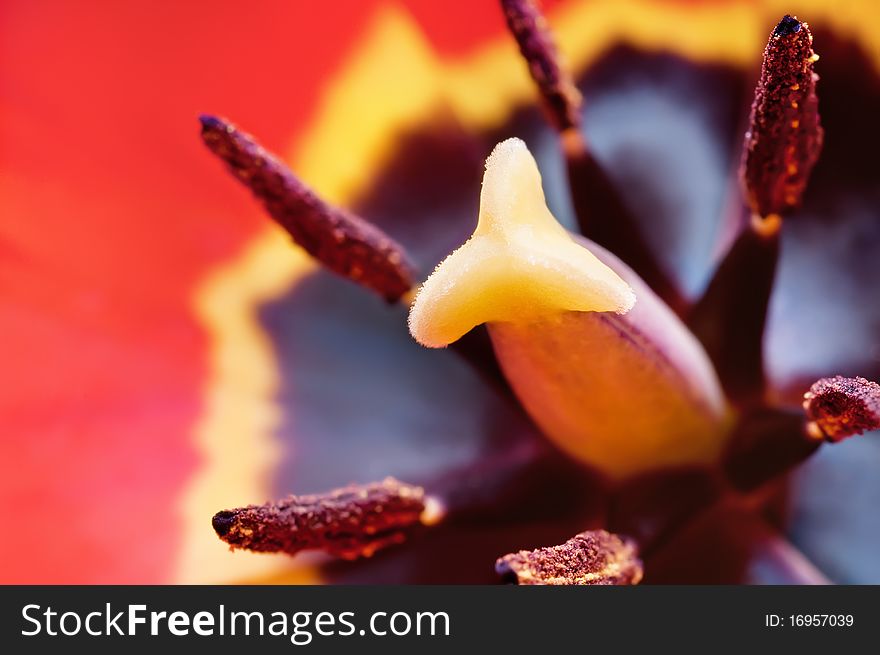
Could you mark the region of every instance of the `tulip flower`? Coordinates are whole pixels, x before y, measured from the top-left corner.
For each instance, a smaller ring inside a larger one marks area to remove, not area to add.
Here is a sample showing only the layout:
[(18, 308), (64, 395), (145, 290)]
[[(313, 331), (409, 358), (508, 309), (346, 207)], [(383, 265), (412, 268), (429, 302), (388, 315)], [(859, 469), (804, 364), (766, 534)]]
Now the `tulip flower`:
[[(75, 290), (76, 311), (132, 320), (94, 336), (86, 323), (60, 322), (52, 350), (20, 349), (15, 428), (29, 439), (9, 441), (14, 500), (29, 506), (3, 556), (17, 581), (478, 582), (617, 584), (664, 582), (874, 582), (880, 579), (873, 514), (876, 435), (878, 417), (876, 163), (872, 157), (880, 99), (870, 5), (856, 13), (807, 2), (791, 17), (783, 4), (563, 3), (543, 14), (530, 2), (503, 1), (489, 10), (359, 7), (362, 35), (340, 24), (321, 49), (249, 59), (266, 40), (219, 10), (192, 22), (209, 35), (243, 32), (228, 60), (198, 62), (185, 109), (157, 124), (147, 110), (117, 119), (141, 149), (160, 148), (154, 167), (168, 173), (163, 205), (126, 192), (125, 157), (103, 167), (125, 199), (98, 229), (85, 230), (81, 195), (70, 195), (77, 221), (56, 223), (53, 250), (35, 250), (24, 216), (42, 198), (18, 146), (23, 194), (0, 186), (16, 217), (11, 253), (43, 252), (41, 276)], [(200, 112), (202, 140), (258, 199), (255, 204), (202, 153), (183, 146)], [(291, 153), (282, 144), (306, 117), (297, 96), (312, 83), (323, 91)], [(51, 267), (71, 251), (84, 260), (81, 279)], [(66, 373), (43, 405), (33, 402), (52, 369)], [(11, 114), (21, 115), (36, 92), (22, 80)], [(45, 335), (40, 323), (15, 310), (20, 334)], [(187, 317), (199, 338), (183, 329), (153, 324), (161, 316)], [(103, 347), (127, 329), (142, 335), (123, 350)], [(494, 25), (462, 46), (462, 25)], [(183, 277), (177, 262), (197, 253), (205, 260)], [(39, 408), (58, 422), (24, 430)], [(136, 294), (121, 291), (129, 270), (143, 277)], [(119, 225), (138, 226), (125, 242), (109, 238)], [(213, 200), (190, 208), (190, 192)], [(259, 16), (280, 31), (284, 17)], [(254, 76), (235, 73), (239, 55)], [(99, 179), (82, 176), (83, 195)]]

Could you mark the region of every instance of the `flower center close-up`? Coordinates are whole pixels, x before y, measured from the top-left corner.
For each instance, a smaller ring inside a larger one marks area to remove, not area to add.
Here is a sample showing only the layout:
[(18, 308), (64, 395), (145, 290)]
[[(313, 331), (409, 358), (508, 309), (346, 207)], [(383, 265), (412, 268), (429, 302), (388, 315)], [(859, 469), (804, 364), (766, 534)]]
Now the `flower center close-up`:
[[(453, 100), (394, 136), (394, 145), (351, 202), (333, 202), (225, 117), (201, 115), (201, 139), (301, 250), (315, 262), (284, 292), (261, 304), (255, 315), (279, 362), (279, 405), (294, 407), (276, 429), (293, 443), (274, 473), (278, 500), (242, 496), (237, 506), (215, 507), (212, 529), (232, 549), (294, 556), (273, 573), (280, 582), (308, 574), (327, 582), (498, 582), (559, 585), (712, 582), (818, 583), (880, 580), (876, 564), (864, 569), (840, 546), (842, 527), (831, 538), (804, 518), (823, 512), (841, 525), (874, 481), (868, 466), (877, 464), (876, 436), (847, 438), (880, 429), (878, 261), (877, 167), (869, 146), (862, 169), (847, 148), (880, 108), (879, 65), (817, 20), (788, 14), (763, 27), (766, 45), (737, 66), (621, 44), (568, 67), (565, 47), (578, 27), (544, 15), (531, 0), (501, 0), (500, 8), (539, 101), (499, 109), (492, 121), (469, 120)], [(722, 50), (735, 35), (719, 24), (704, 42)], [(344, 149), (324, 155), (343, 169), (348, 155)], [(858, 471), (846, 459), (863, 459)], [(861, 104), (851, 116), (842, 107)]]

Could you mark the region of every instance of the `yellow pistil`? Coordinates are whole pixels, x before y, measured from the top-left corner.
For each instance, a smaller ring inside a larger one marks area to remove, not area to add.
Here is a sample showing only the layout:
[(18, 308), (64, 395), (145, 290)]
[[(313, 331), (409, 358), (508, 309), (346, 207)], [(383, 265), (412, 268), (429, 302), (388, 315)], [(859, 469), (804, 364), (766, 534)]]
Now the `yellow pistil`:
[(443, 347), (456, 340), (478, 324), (497, 322), (525, 322), (566, 311), (628, 312), (636, 301), (633, 291), (620, 277), (574, 240), (552, 215), (546, 206), (537, 165), (524, 143), (518, 139), (510, 139), (497, 145), (486, 164), (478, 225), (472, 237), (442, 263), (422, 286), (412, 307), (409, 320), (412, 336), (425, 347)]
[(498, 145), (486, 163), (478, 225), (472, 237), (438, 266), (419, 291), (410, 311), (410, 331), (417, 342), (429, 347), (444, 347), (478, 324), (486, 323), (500, 364), (518, 398), (545, 434), (567, 452), (616, 480), (663, 467), (710, 464), (718, 458), (728, 430), (728, 410), (714, 372), (701, 346), (673, 313), (620, 260), (586, 240), (573, 238), (555, 219), (546, 206), (537, 165), (522, 140), (511, 139)]

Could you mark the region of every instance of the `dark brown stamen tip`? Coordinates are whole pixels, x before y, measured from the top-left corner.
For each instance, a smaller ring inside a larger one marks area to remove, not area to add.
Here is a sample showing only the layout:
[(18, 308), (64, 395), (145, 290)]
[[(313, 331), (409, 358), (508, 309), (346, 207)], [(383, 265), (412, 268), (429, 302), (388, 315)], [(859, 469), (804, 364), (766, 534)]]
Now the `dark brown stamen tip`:
[(789, 15), (785, 15), (781, 20), (773, 31), (772, 35), (777, 37), (790, 35), (799, 32), (801, 28), (801, 23), (795, 18)]
[(603, 530), (582, 532), (561, 545), (514, 553), (503, 556), (496, 561), (495, 570), (504, 581), (524, 585), (637, 585), (643, 575), (643, 567), (638, 555), (636, 545), (630, 540), (619, 537)]
[(810, 429), (818, 436), (824, 437), (828, 441), (837, 442), (849, 437), (880, 428), (880, 384), (861, 377), (850, 378), (836, 376), (821, 379), (815, 383), (805, 395), (804, 408), (810, 421)]
[(403, 542), (409, 533), (420, 525), (436, 522), (437, 515), (422, 488), (402, 483), (391, 477), (382, 482), (344, 487), (325, 494), (289, 497), (281, 501), (218, 512), (212, 519), (212, 524), (219, 537), (232, 547), (261, 552), (284, 552), (292, 555), (304, 550), (319, 550), (346, 559), (368, 557), (381, 548)]
[(413, 269), (403, 248), (371, 223), (345, 210), (331, 206), (320, 199), (279, 160), (260, 146), (254, 139), (223, 119), (211, 116), (201, 116), (202, 138), (210, 150), (227, 163), (232, 174), (253, 192), (273, 218), (293, 237), (294, 241), (329, 269), (378, 293), (390, 302), (396, 301), (413, 287)]
[(227, 535), (234, 524), (236, 516), (235, 512), (229, 511), (221, 511), (214, 515), (212, 519), (212, 525), (216, 533), (222, 538)]
[(817, 76), (812, 69), (817, 58), (812, 48), (812, 37), (807, 23), (786, 15), (775, 28), (765, 49), (761, 75), (753, 103), (749, 130), (745, 139), (741, 175), (747, 199), (753, 212), (760, 217), (782, 214), (796, 207), (800, 202), (811, 171), (819, 156), (824, 136), (820, 121), (816, 91)]
[(549, 120), (560, 133), (580, 126), (580, 114), (581, 96), (566, 69), (562, 66), (557, 49), (544, 17), (532, 0), (501, 0), (501, 4), (508, 27), (518, 44), (521, 52), (528, 65), (530, 73), (540, 92)]

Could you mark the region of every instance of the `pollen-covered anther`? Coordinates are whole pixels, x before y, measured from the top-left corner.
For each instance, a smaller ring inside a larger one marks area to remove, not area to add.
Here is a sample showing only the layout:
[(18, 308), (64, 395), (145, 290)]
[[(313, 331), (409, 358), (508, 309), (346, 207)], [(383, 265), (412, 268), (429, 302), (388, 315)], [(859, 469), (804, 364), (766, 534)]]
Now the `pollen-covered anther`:
[(765, 48), (761, 74), (751, 111), (750, 126), (745, 136), (740, 176), (750, 219), (738, 235), (721, 261), (703, 295), (691, 309), (688, 319), (691, 327), (705, 346), (731, 400), (743, 407), (763, 403), (766, 387), (763, 346), (768, 304), (772, 293), (779, 253), (783, 216), (798, 206), (805, 191), (809, 176), (821, 150), (824, 135), (819, 119), (811, 35), (807, 23), (786, 15), (774, 29)]
[(788, 212), (799, 204), (822, 146), (824, 135), (820, 122), (816, 89), (817, 76), (812, 69), (818, 58), (812, 50), (813, 39), (807, 23), (786, 15), (772, 32), (765, 50), (761, 75), (752, 109), (750, 127), (746, 135), (742, 166), (742, 179), (748, 201), (753, 212), (760, 217)]
[(505, 581), (522, 585), (634, 585), (639, 583), (643, 576), (643, 568), (635, 542), (601, 530), (579, 533), (561, 545), (521, 551), (503, 556), (496, 561), (495, 570)]
[(811, 433), (834, 442), (869, 431), (880, 429), (880, 384), (861, 377), (850, 378), (839, 376), (824, 378), (814, 383), (805, 395), (804, 408), (810, 421), (808, 428)]
[(543, 15), (532, 0), (501, 0), (501, 4), (507, 24), (519, 47), (522, 55), (528, 65), (530, 73), (541, 95), (542, 101), (549, 119), (559, 132), (575, 132), (580, 124), (580, 115), (581, 95), (563, 64)]
[(387, 478), (382, 482), (344, 487), (325, 494), (292, 496), (280, 501), (218, 512), (211, 521), (218, 536), (232, 547), (261, 552), (282, 552), (292, 555), (304, 550), (319, 550), (344, 559), (369, 557), (379, 549), (404, 542), (408, 534), (422, 525), (431, 525), (439, 521), (442, 511), (439, 505), (426, 496), (422, 488), (402, 483), (392, 478)]
[(261, 147), (254, 139), (225, 120), (211, 116), (201, 116), (202, 138), (208, 148), (228, 165), (230, 172), (262, 202), (268, 212), (291, 236), (295, 242), (328, 269), (376, 292), (390, 302), (397, 301), (414, 286), (413, 269), (403, 247), (370, 222), (350, 212), (326, 203), (293, 174), (281, 161)]

